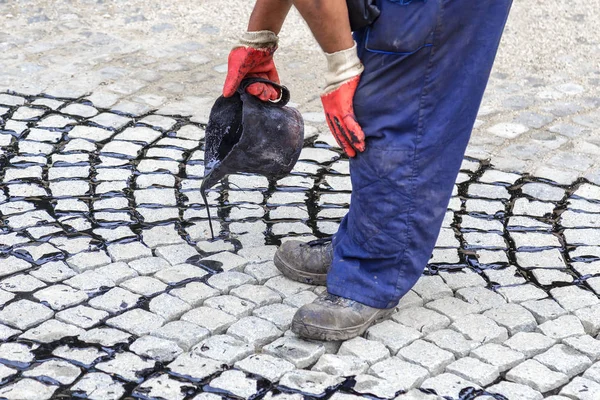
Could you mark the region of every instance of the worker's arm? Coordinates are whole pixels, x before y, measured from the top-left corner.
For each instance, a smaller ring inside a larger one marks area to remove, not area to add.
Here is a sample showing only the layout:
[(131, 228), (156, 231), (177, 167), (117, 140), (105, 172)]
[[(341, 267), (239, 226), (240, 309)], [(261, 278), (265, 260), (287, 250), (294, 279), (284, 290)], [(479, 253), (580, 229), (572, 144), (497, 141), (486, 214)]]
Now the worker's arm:
[(294, 0), (294, 4), (309, 26), (318, 43), (326, 54), (328, 65), (328, 71), (325, 75), (326, 85), (324, 92), (321, 97), (328, 125), (333, 135), (340, 146), (351, 158), (365, 149), (365, 135), (354, 114), (353, 99), (359, 83), (360, 76), (364, 68), (357, 54), (357, 50), (351, 34), (350, 25), (346, 0)]
[(352, 47), (354, 43), (352, 37), (351, 33), (346, 0), (294, 0), (294, 4), (308, 25), (323, 51), (327, 53), (332, 53)]
[(292, 0), (257, 0), (249, 21), (248, 28), (248, 32), (268, 30), (278, 35), (280, 31), (284, 21), (292, 5)]
[(346, 0), (257, 0), (248, 25), (248, 31), (255, 31), (268, 30), (278, 34), (293, 3), (307, 23), (320, 46), (327, 53), (332, 53), (352, 47), (353, 41), (351, 34)]

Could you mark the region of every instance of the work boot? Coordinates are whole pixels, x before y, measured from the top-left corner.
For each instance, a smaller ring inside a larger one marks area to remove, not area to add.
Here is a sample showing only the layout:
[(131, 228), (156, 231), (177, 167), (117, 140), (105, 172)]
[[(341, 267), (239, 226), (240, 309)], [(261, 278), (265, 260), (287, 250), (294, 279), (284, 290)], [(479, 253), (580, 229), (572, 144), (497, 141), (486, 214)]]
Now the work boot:
[(373, 324), (387, 318), (394, 312), (395, 308), (385, 309), (374, 308), (355, 301), (325, 292), (311, 303), (302, 306), (293, 317), (291, 328), (293, 332), (305, 338), (326, 341), (332, 341), (347, 340), (363, 334)]
[(288, 278), (299, 282), (316, 285), (325, 285), (328, 271), (331, 265), (333, 257), (333, 249), (331, 239), (320, 239), (309, 242), (305, 242), (294, 240), (287, 241), (282, 244), (277, 251), (274, 257), (274, 265)]

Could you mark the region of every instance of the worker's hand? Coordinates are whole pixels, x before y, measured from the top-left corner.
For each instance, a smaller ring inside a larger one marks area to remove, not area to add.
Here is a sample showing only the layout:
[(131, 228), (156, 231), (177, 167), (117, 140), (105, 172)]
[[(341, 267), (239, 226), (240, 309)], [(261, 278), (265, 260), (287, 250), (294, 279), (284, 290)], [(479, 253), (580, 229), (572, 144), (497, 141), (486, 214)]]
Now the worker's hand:
[(365, 136), (363, 131), (356, 119), (353, 107), (353, 99), (360, 79), (360, 75), (364, 69), (356, 53), (356, 44), (352, 48), (334, 53), (326, 54), (329, 72), (326, 76), (327, 86), (321, 98), (328, 125), (336, 141), (349, 157), (354, 157), (357, 153), (365, 150)]
[[(240, 43), (230, 52), (228, 60), (228, 70), (226, 79), (223, 90), (223, 97), (230, 97), (235, 93), (243, 79), (249, 77), (260, 77), (278, 83), (280, 83), (278, 74), (273, 61), (273, 55), (277, 47), (278, 37), (272, 31), (258, 31), (256, 32), (246, 32), (240, 39)], [(281, 94), (277, 90), (268, 84), (262, 83), (255, 83), (247, 87), (246, 91), (264, 101), (271, 100), (277, 100)]]

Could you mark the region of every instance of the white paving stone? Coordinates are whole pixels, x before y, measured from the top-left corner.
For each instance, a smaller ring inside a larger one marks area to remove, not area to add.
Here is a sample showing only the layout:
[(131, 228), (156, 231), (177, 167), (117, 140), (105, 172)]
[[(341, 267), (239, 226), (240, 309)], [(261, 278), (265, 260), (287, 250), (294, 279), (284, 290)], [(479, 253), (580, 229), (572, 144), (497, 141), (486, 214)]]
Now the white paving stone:
[(294, 365), (291, 363), (280, 358), (274, 357), (268, 354), (253, 354), (235, 363), (235, 367), (240, 369), (246, 372), (264, 377), (272, 382), (276, 382), (287, 372), (294, 370)]
[(432, 343), (422, 340), (417, 340), (398, 352), (398, 356), (410, 362), (415, 363), (427, 369), (432, 375), (436, 375), (444, 371), (444, 368), (449, 364), (455, 360), (454, 355), (450, 352), (442, 349)]
[(451, 373), (475, 383), (481, 386), (487, 386), (496, 380), (499, 376), (499, 371), (498, 367), (485, 363), (475, 358), (469, 357), (464, 357), (453, 362), (446, 367), (446, 372)]
[(356, 338), (343, 342), (338, 353), (340, 355), (349, 355), (357, 357), (364, 360), (371, 365), (372, 365), (390, 356), (389, 350), (380, 342), (365, 339), (361, 337), (356, 337)]
[(542, 364), (534, 360), (527, 360), (508, 371), (505, 378), (510, 381), (528, 386), (542, 393), (545, 393), (561, 386), (567, 383), (569, 379), (566, 375), (561, 373), (552, 371)]

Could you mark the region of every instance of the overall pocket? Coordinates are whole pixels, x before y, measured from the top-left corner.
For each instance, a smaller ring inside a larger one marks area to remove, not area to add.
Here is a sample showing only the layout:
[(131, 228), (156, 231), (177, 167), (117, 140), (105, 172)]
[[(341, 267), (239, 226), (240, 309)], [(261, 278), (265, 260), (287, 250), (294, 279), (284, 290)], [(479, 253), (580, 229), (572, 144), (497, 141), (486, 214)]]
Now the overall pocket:
[(427, 46), (431, 46), (433, 36), (437, 23), (441, 0), (379, 0), (377, 4), (381, 11), (377, 20), (366, 29), (365, 46), (366, 50), (378, 53), (407, 55)]

